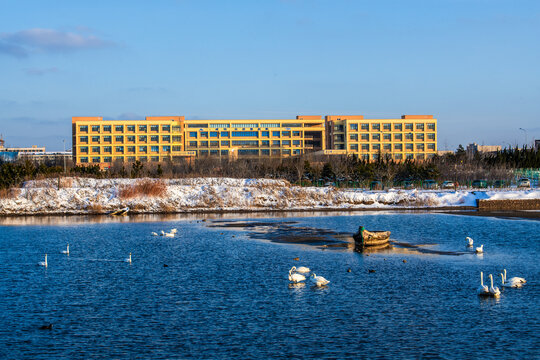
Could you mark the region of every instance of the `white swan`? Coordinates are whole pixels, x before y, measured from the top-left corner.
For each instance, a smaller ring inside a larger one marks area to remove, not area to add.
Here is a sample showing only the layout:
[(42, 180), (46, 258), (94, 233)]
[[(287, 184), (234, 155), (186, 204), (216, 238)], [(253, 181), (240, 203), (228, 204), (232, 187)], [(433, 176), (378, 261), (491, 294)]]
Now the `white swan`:
[(293, 269), (289, 270), (289, 274), (288, 278), (290, 282), (296, 283), (301, 282), (306, 280), (305, 276), (302, 275), (297, 273), (292, 273)]
[(505, 278), (503, 273), (500, 274), (502, 281), (501, 287), (514, 288), (518, 288), (523, 286), (523, 283), (519, 282), (515, 282), (511, 283), (505, 281)]
[(480, 247), (476, 247), (475, 252), (478, 254), (482, 254), (483, 252), (483, 245), (484, 247), (483, 243)]
[(526, 282), (527, 281), (523, 278), (519, 277), (513, 277), (508, 280), (507, 279), (507, 273), (505, 268), (504, 271), (504, 282), (510, 284), (521, 284), (517, 286), (511, 286), (514, 287), (519, 287), (525, 284)]
[(468, 242), (467, 247), (473, 247), (473, 243), (474, 243), (473, 239), (469, 237), (466, 237), (466, 239)]
[(155, 232), (151, 232), (151, 235), (153, 236), (157, 236), (159, 235)]
[(173, 233), (165, 233), (165, 235), (163, 236), (168, 237), (174, 237), (175, 234)]
[(165, 236), (165, 233), (162, 229), (160, 232), (160, 236)]
[(68, 242), (66, 250), (61, 251), (62, 255), (63, 254), (69, 255), (69, 244)]
[(128, 263), (132, 263), (131, 252), (129, 253), (129, 257), (124, 260), (124, 261)]
[(477, 294), (480, 296), (489, 296), (490, 294), (488, 286), (483, 284), (483, 272), (480, 272), (481, 278), (481, 283), (478, 289), (477, 290)]
[(309, 273), (311, 270), (309, 268), (302, 266), (298, 267), (293, 266), (291, 269), (291, 271), (303, 274)]
[(499, 297), (500, 295), (500, 291), (498, 287), (493, 287), (493, 277), (491, 273), (489, 276), (490, 277), (490, 281), (491, 285), (489, 289), (490, 296), (495, 297)]
[(170, 233), (175, 234), (176, 234), (178, 230), (175, 228), (174, 228), (170, 230)]
[(47, 256), (47, 254), (45, 254), (45, 256), (44, 261), (40, 262), (38, 262), (38, 265), (41, 266), (48, 267)]
[(318, 276), (314, 273), (312, 273), (311, 276), (311, 281), (315, 283), (316, 286), (320, 287), (328, 284), (330, 281), (321, 276)]

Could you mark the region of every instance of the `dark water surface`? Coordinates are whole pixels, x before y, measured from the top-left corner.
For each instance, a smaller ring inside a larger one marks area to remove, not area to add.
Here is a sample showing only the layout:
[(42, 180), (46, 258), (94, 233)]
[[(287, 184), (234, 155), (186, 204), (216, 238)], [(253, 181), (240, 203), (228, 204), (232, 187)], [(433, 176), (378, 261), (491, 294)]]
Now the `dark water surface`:
[[(469, 253), (457, 256), (415, 253), (399, 248), (389, 252), (361, 255), (346, 248), (324, 249), (308, 244), (267, 241), (258, 233), (255, 240), (247, 229), (221, 226), (209, 216), (128, 218), (102, 222), (84, 218), (62, 218), (10, 220), (0, 225), (0, 358), (196, 358), (211, 359), (234, 358), (430, 358), (463, 359), (484, 358), (531, 359), (540, 357), (540, 277), (539, 252), (540, 222), (426, 213), (378, 213), (333, 214), (257, 215), (229, 215), (228, 220), (267, 222), (291, 221), (290, 226), (321, 228), (337, 232), (353, 232), (362, 224), (368, 229), (391, 230), (393, 240), (423, 245), (438, 251), (465, 252), (465, 236), (475, 238), (475, 245), (484, 244), (485, 253), (482, 257)], [(505, 267), (509, 276), (523, 276), (529, 282), (521, 289), (504, 289), (499, 300), (478, 298), (479, 272), (492, 273), (500, 287), (499, 274)], [(305, 266), (332, 281), (327, 288), (314, 288), (308, 283), (304, 286), (290, 287), (286, 273), (292, 265)], [(150, 232), (174, 228), (180, 230), (175, 238), (153, 237)], [(43, 257), (48, 252), (48, 269), (36, 265)], [(60, 253), (68, 242), (71, 250), (69, 257)], [(132, 264), (122, 261), (132, 252)], [(49, 330), (38, 329), (50, 323), (54, 326)]]

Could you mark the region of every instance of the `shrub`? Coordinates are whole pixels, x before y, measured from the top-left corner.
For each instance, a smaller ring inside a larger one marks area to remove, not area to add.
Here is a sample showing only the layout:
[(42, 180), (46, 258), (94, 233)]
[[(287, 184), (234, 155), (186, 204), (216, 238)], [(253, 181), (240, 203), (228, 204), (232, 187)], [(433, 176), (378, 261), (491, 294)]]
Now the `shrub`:
[(163, 180), (141, 179), (136, 181), (134, 185), (122, 185), (119, 189), (119, 193), (118, 197), (121, 199), (125, 199), (137, 197), (165, 197), (167, 190), (167, 186)]

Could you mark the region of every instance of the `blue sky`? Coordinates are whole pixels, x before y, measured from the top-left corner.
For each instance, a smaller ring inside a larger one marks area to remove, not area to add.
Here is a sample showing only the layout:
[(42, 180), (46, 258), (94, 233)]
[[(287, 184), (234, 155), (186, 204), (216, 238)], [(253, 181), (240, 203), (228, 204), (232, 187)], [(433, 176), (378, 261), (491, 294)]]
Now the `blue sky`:
[(454, 149), (461, 143), (515, 145), (540, 136), (540, 0), (528, 0), (325, 1), (321, 0), (215, 1), (53, 1), (0, 0), (0, 132), (9, 145), (46, 145), (48, 150), (62, 150), (62, 138), (71, 143), (71, 116), (102, 116), (106, 118), (142, 118), (149, 115), (184, 115), (188, 118), (291, 118), (298, 114), (360, 114), (374, 118), (391, 118), (406, 114), (434, 114), (439, 120), (439, 149)]

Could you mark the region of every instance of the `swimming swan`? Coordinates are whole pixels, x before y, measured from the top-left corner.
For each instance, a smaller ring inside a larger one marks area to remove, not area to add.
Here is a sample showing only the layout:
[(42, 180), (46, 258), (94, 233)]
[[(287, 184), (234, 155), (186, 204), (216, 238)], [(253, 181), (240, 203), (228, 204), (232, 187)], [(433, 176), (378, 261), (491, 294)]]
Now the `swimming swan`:
[(489, 292), (492, 297), (499, 297), (500, 295), (500, 291), (498, 287), (493, 287), (493, 278), (492, 274), (489, 275), (490, 279), (491, 285), (489, 289)]
[(176, 234), (178, 230), (175, 228), (174, 228), (170, 230), (170, 233), (175, 234)]
[(302, 266), (298, 267), (293, 266), (291, 269), (291, 271), (303, 274), (309, 273), (311, 270), (309, 268)]
[(297, 273), (292, 273), (293, 269), (289, 270), (289, 274), (288, 278), (290, 282), (296, 283), (301, 282), (306, 280), (305, 276), (302, 275)]
[(129, 257), (124, 260), (124, 261), (128, 263), (132, 263), (131, 252), (129, 253)]
[(163, 236), (168, 237), (174, 237), (175, 234), (173, 233), (165, 233), (165, 235)]
[(504, 282), (510, 284), (521, 284), (517, 286), (511, 286), (513, 287), (517, 287), (521, 286), (526, 283), (526, 280), (524, 278), (518, 277), (513, 277), (508, 280), (507, 279), (507, 273), (505, 268), (504, 271)]
[(466, 239), (468, 242), (467, 247), (473, 247), (473, 242), (474, 242), (472, 238), (468, 237), (466, 237)]
[(159, 235), (155, 232), (151, 232), (151, 235), (153, 236), (157, 236)]
[(317, 274), (313, 273), (311, 275), (311, 281), (315, 283), (316, 286), (320, 287), (328, 284), (330, 281), (321, 276), (317, 276), (315, 275)]
[(38, 262), (38, 265), (41, 266), (48, 267), (47, 256), (47, 254), (45, 254), (45, 256), (44, 261), (40, 262)]
[(68, 242), (66, 250), (61, 251), (62, 255), (63, 254), (69, 255), (69, 244)]
[(480, 296), (489, 296), (490, 294), (488, 286), (483, 284), (483, 272), (480, 272), (481, 278), (481, 283), (478, 289), (477, 290), (477, 294)]
[(483, 245), (484, 247), (483, 243), (480, 247), (476, 247), (475, 252), (478, 254), (482, 254), (483, 252)]

